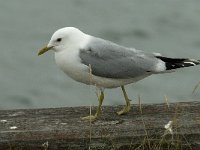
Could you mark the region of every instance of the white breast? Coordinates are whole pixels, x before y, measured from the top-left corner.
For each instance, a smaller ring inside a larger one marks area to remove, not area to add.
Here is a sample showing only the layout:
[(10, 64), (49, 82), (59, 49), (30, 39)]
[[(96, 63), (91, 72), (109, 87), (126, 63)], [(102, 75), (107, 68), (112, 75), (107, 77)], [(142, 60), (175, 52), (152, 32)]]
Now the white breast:
[(78, 51), (71, 51), (70, 53), (66, 51), (61, 51), (63, 52), (56, 52), (55, 55), (55, 59), (56, 63), (61, 69), (62, 70), (69, 76), (75, 80), (80, 82), (84, 82), (83, 77), (86, 76), (86, 75), (88, 71), (88, 67), (86, 65), (82, 64), (78, 55)]

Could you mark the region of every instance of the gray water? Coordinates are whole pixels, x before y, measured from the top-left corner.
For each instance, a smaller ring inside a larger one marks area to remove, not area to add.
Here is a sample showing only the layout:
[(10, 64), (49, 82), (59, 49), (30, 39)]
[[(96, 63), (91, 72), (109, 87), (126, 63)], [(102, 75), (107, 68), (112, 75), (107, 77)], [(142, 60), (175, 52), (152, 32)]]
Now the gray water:
[[(85, 85), (74, 81), (65, 75), (55, 64), (53, 51), (39, 57), (37, 55), (38, 49), (47, 44), (53, 32), (59, 28), (67, 26), (74, 26), (89, 34), (109, 40), (128, 47), (132, 47), (151, 52), (159, 52), (166, 56), (175, 57), (183, 57), (200, 58), (200, 1), (198, 0), (135, 0), (43, 0), (0, 0), (0, 100), (0, 109), (30, 108), (70, 106), (91, 105), (97, 105), (96, 95), (96, 91), (94, 87)], [(164, 102), (164, 97), (166, 94), (170, 102), (179, 101), (191, 101), (200, 99), (200, 89), (194, 94), (192, 94), (192, 89), (199, 80), (200, 68), (197, 66), (180, 70), (175, 73), (168, 74), (154, 75), (143, 80), (137, 83), (126, 86), (128, 94), (133, 103), (137, 103), (137, 98), (140, 94), (143, 103), (157, 103)], [(105, 93), (104, 105), (115, 105), (124, 103), (122, 93), (118, 87), (117, 89), (108, 89)]]

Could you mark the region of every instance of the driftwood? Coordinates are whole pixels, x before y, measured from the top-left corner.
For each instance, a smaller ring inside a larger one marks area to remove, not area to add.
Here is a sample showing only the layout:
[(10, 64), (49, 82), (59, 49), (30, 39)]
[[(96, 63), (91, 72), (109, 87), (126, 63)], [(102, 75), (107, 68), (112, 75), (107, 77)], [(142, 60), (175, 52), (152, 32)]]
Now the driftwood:
[[(126, 115), (118, 116), (115, 112), (121, 109), (124, 106), (103, 106), (103, 114), (96, 122), (82, 121), (79, 117), (89, 115), (90, 109), (89, 107), (76, 107), (58, 108), (38, 109), (0, 110), (0, 149), (5, 150), (37, 150), (74, 149), (135, 149), (200, 149), (200, 102), (186, 102), (182, 103), (158, 104), (152, 104), (132, 105), (131, 111)], [(93, 114), (97, 107), (92, 107), (92, 112)], [(172, 123), (170, 126), (169, 120)]]

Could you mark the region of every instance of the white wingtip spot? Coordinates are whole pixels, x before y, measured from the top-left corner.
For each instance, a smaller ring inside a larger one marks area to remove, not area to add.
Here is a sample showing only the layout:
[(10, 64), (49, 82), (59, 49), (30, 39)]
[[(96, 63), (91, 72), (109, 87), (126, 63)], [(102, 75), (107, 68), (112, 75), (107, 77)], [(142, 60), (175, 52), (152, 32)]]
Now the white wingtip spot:
[(190, 64), (195, 66), (196, 64), (193, 62), (183, 62), (186, 64)]

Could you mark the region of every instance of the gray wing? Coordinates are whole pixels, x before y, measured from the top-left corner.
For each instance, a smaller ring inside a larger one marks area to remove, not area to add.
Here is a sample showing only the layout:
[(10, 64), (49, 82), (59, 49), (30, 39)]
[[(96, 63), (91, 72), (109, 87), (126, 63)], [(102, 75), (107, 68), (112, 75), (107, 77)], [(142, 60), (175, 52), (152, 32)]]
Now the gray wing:
[(146, 54), (142, 51), (124, 47), (108, 41), (98, 38), (93, 37), (91, 41), (89, 42), (85, 48), (81, 49), (79, 55), (81, 59), (82, 63), (88, 66), (91, 65), (92, 74), (96, 75), (97, 76), (109, 78), (123, 79), (132, 78), (145, 75), (147, 74), (151, 74), (155, 71), (155, 67), (158, 62), (157, 58), (152, 54)]

